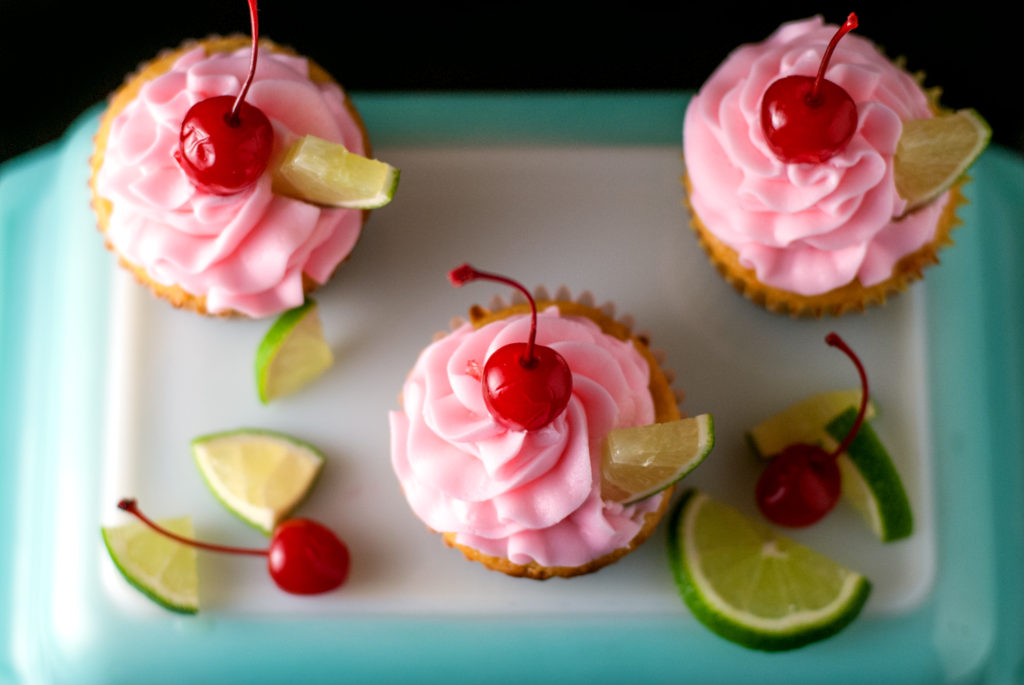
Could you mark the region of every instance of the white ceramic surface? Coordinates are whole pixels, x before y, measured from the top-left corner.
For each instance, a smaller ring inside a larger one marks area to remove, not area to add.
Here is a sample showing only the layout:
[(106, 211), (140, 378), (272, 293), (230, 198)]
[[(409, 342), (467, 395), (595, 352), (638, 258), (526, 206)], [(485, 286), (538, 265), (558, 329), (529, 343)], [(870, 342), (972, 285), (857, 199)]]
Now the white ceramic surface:
[[(199, 536), (229, 544), (261, 546), (266, 540), (231, 516), (209, 493), (191, 460), (189, 440), (203, 433), (246, 426), (282, 430), (312, 442), (328, 455), (324, 474), (299, 514), (316, 518), (334, 528), (352, 549), (352, 575), (342, 590), (314, 598), (291, 597), (277, 590), (258, 561), (206, 553), (199, 558), (203, 613), (275, 615), (468, 615), (639, 613), (689, 616), (675, 592), (665, 556), (664, 527), (640, 550), (593, 576), (539, 583), (492, 573), (447, 548), (410, 513), (390, 469), (387, 412), (397, 408), (403, 378), (422, 348), (468, 306), (508, 292), (486, 282), (455, 290), (447, 283), (446, 272), (464, 261), (533, 284), (592, 291), (598, 302), (612, 300), (665, 350), (687, 413), (713, 413), (717, 444), (706, 462), (685, 481), (754, 514), (753, 488), (759, 467), (743, 442), (743, 429), (815, 391), (857, 386), (857, 374), (845, 356), (822, 341), (834, 329), (863, 357), (881, 414), (874, 424), (904, 477), (917, 521), (913, 538), (887, 546), (878, 542), (850, 508), (843, 505), (817, 526), (791, 535), (868, 576), (875, 584), (867, 612), (906, 612), (927, 596), (935, 575), (935, 535), (926, 408), (924, 293), (919, 287), (866, 314), (819, 321), (795, 320), (768, 313), (737, 296), (708, 263), (688, 228), (678, 180), (683, 166), (676, 147), (503, 147), (376, 149), (375, 153), (404, 171), (395, 203), (374, 213), (352, 258), (316, 296), (336, 364), (322, 379), (299, 394), (264, 407), (257, 401), (252, 368), (256, 347), (271, 322), (210, 319), (171, 308), (121, 272), (114, 281), (110, 365), (107, 430), (100, 519), (106, 526), (128, 520), (114, 507), (119, 498), (133, 495), (153, 518), (192, 514)], [(104, 554), (100, 556), (105, 590), (130, 612), (161, 612), (126, 585)]]

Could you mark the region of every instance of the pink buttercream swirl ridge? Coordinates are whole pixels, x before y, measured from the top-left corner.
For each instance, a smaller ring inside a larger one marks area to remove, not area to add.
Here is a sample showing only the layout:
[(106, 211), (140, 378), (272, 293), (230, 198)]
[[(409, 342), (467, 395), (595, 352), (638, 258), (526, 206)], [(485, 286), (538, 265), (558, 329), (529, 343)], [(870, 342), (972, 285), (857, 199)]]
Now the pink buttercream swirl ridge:
[[(249, 189), (223, 197), (195, 188), (175, 159), (182, 119), (193, 104), (209, 97), (237, 94), (248, 73), (250, 48), (207, 56), (202, 45), (184, 53), (167, 72), (144, 84), (139, 93), (112, 122), (96, 192), (113, 203), (106, 238), (127, 261), (143, 268), (152, 280), (163, 285), (177, 285), (195, 296), (205, 296), (208, 312), (237, 311), (252, 317), (268, 316), (303, 303), (303, 273), (322, 285), (353, 248), (362, 228), (362, 213), (357, 210), (323, 208), (272, 193), (270, 169)], [(310, 79), (307, 59), (261, 49), (255, 78), (245, 100), (264, 112), (273, 125), (275, 157), (299, 137), (309, 134), (345, 145), (353, 153), (364, 154), (362, 131), (345, 106), (345, 95), (335, 83), (315, 83)]]
[(766, 88), (777, 79), (792, 75), (815, 76), (824, 50), (836, 30), (817, 17), (784, 25), (762, 43), (741, 46), (731, 53), (693, 98), (684, 117), (684, 154), (691, 187), (690, 204), (705, 227), (738, 254), (741, 265), (754, 270), (761, 283), (804, 295), (816, 295), (858, 280), (867, 287), (889, 278), (897, 261), (931, 241), (946, 198), (904, 216), (907, 202), (897, 195), (893, 178), (893, 161), (904, 120), (932, 117), (927, 96), (911, 75), (895, 66), (868, 40), (851, 32), (839, 42), (825, 77), (849, 92), (857, 107), (859, 125), (844, 150), (820, 164), (786, 164), (769, 150), (760, 122), (761, 101)]
[(493, 418), (485, 406), (478, 371), (492, 352), (507, 343), (524, 341), (530, 328), (530, 316), (520, 315), (490, 323), (476, 330), (467, 323), (424, 349), (403, 386), (403, 410), (390, 413), (392, 465), (412, 510), (434, 531), (456, 533), (455, 542), (520, 565), (535, 562), (545, 566), (579, 566), (628, 545), (643, 526), (645, 515), (659, 507), (661, 495), (628, 507), (601, 499), (601, 449), (606, 435), (612, 429), (654, 423), (655, 413), (649, 385), (649, 365), (631, 343), (609, 336), (588, 318), (563, 316), (554, 305), (539, 314), (537, 343), (551, 347), (565, 358), (573, 374), (573, 394), (564, 413), (543, 429), (526, 432), (507, 428)]

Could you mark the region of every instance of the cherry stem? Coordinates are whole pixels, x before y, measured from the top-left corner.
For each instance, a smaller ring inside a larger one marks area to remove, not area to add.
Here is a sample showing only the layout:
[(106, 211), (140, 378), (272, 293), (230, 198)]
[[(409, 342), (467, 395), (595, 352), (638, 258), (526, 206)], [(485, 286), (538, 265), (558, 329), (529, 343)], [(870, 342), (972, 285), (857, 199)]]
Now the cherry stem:
[(812, 88), (807, 97), (808, 104), (813, 106), (820, 105), (819, 90), (833, 52), (840, 38), (850, 31), (858, 26), (858, 20), (855, 13), (850, 13), (843, 25), (837, 31), (826, 48)]
[(228, 121), (229, 125), (233, 126), (237, 126), (239, 122), (239, 118), (238, 111), (254, 79), (257, 61), (258, 51), (258, 33), (257, 0), (248, 0), (250, 14), (252, 41), (251, 59), (247, 78), (242, 87), (237, 97), (229, 114)]
[(857, 368), (861, 382), (862, 395), (857, 417), (853, 425), (840, 445), (829, 456), (834, 459), (840, 454), (846, 451), (858, 433), (865, 417), (869, 394), (868, 380), (864, 367), (858, 357), (838, 334), (831, 332), (826, 336), (825, 340), (828, 345), (838, 348), (848, 356)]
[(537, 360), (534, 354), (534, 350), (537, 327), (537, 309), (534, 299), (528, 290), (518, 282), (498, 274), (480, 271), (465, 262), (464, 264), (450, 271), (448, 277), (453, 286), (460, 287), (469, 282), (480, 279), (498, 282), (514, 288), (523, 293), (528, 300), (531, 310), (531, 324), (526, 357), (519, 362), (526, 368), (531, 368), (537, 364)]
[(125, 498), (118, 503), (118, 508), (133, 515), (153, 530), (167, 537), (183, 544), (211, 551), (258, 556), (268, 556), (269, 550), (233, 547), (206, 543), (184, 537), (162, 527), (144, 515), (138, 507), (135, 499)]

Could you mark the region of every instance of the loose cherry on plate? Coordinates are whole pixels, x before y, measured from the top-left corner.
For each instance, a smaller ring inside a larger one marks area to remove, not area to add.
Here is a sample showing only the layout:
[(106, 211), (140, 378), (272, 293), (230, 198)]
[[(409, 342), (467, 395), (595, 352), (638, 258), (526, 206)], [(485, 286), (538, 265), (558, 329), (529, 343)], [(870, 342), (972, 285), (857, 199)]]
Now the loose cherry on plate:
[(252, 39), (251, 61), (247, 78), (237, 96), (224, 95), (205, 99), (194, 104), (187, 113), (181, 127), (179, 145), (174, 157), (195, 186), (213, 194), (227, 195), (242, 191), (254, 184), (269, 164), (273, 143), (273, 127), (263, 111), (243, 100), (254, 78), (257, 61), (258, 40), (257, 0), (248, 0), (250, 12)]
[(862, 391), (861, 403), (855, 422), (841, 444), (829, 454), (819, 446), (801, 443), (788, 446), (772, 459), (759, 478), (755, 493), (758, 506), (765, 517), (777, 524), (792, 527), (804, 527), (817, 522), (834, 507), (839, 497), (841, 484), (836, 458), (847, 449), (857, 434), (863, 422), (868, 400), (869, 389), (866, 373), (860, 360), (837, 334), (831, 332), (825, 339), (830, 346), (837, 347), (853, 361), (860, 376)]
[(564, 411), (572, 392), (572, 375), (564, 358), (552, 348), (535, 344), (537, 328), (537, 311), (535, 301), (527, 289), (517, 282), (500, 275), (478, 271), (466, 263), (448, 273), (453, 285), (459, 287), (471, 281), (482, 279), (494, 281), (516, 288), (526, 296), (531, 308), (531, 325), (528, 342), (508, 344), (494, 351), (485, 362), (482, 374), (482, 389), (486, 406), (495, 419), (507, 427), (524, 431), (536, 430), (548, 425)]
[(294, 594), (317, 594), (332, 590), (340, 586), (347, 578), (351, 558), (347, 548), (334, 533), (321, 524), (309, 519), (295, 518), (284, 521), (274, 529), (269, 549), (240, 548), (206, 543), (183, 537), (161, 527), (143, 514), (134, 499), (123, 499), (117, 504), (119, 508), (132, 514), (158, 533), (187, 545), (207, 550), (227, 553), (267, 557), (269, 573), (274, 581), (282, 590)]
[(850, 95), (841, 86), (823, 78), (830, 59), (840, 38), (858, 25), (857, 16), (852, 12), (833, 37), (825, 51), (816, 77), (795, 75), (782, 78), (772, 83), (765, 92), (761, 107), (761, 123), (770, 149), (781, 161), (789, 163), (821, 163), (842, 150), (854, 134), (858, 121), (856, 105)]

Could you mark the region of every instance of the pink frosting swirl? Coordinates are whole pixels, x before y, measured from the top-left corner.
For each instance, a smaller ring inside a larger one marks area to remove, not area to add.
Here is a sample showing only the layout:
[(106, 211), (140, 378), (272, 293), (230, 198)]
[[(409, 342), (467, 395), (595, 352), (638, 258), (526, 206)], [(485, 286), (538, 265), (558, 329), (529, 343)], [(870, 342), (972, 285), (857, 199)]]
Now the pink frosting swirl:
[(601, 450), (605, 435), (614, 428), (651, 424), (655, 417), (647, 362), (630, 343), (605, 334), (590, 319), (561, 316), (555, 306), (540, 313), (537, 343), (552, 347), (566, 358), (573, 375), (573, 393), (565, 413), (545, 428), (530, 432), (509, 430), (494, 420), (484, 404), (478, 370), (496, 348), (528, 338), (529, 315), (516, 316), (475, 329), (468, 323), (424, 349), (403, 387), (403, 410), (390, 413), (392, 464), (411, 508), (432, 530), (456, 533), (456, 542), (521, 565), (534, 561), (546, 566), (579, 566), (628, 544), (642, 527), (644, 515), (658, 507), (661, 495), (628, 507), (600, 499)]
[(738, 253), (741, 264), (754, 270), (760, 282), (805, 296), (823, 293), (858, 279), (866, 287), (889, 278), (897, 261), (932, 239), (944, 200), (903, 216), (907, 203), (897, 195), (893, 178), (893, 159), (904, 120), (933, 116), (925, 93), (910, 75), (894, 66), (871, 42), (856, 34), (848, 34), (839, 42), (825, 77), (846, 89), (858, 107), (858, 127), (852, 139), (840, 153), (821, 164), (786, 164), (777, 159), (767, 146), (760, 122), (761, 101), (766, 88), (779, 77), (816, 74), (824, 50), (836, 30), (817, 17), (783, 25), (763, 43), (739, 47), (723, 62), (689, 104), (684, 121), (684, 151), (691, 186), (690, 203), (706, 228)]
[[(165, 285), (178, 285), (191, 294), (206, 297), (206, 308), (212, 313), (234, 310), (253, 317), (267, 316), (298, 305), (303, 301), (303, 273), (322, 284), (356, 244), (363, 221), (358, 210), (327, 209), (271, 193), (271, 173), (266, 171), (252, 188), (227, 197), (206, 193), (193, 186), (174, 158), (182, 121), (193, 103), (209, 97), (237, 93), (249, 70), (250, 48), (207, 56), (202, 46), (184, 53), (167, 72), (145, 84), (138, 95), (113, 121), (102, 167), (97, 178), (97, 193), (114, 204), (106, 235), (117, 251), (133, 264), (143, 267), (152, 280)], [(346, 108), (343, 91), (334, 83), (313, 83), (305, 58), (261, 50), (254, 81), (245, 100), (265, 112), (274, 129), (276, 155), (302, 135), (310, 134), (342, 144), (359, 155), (364, 153), (362, 132)]]

